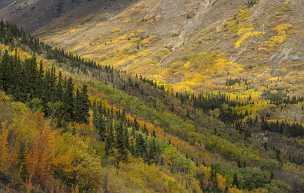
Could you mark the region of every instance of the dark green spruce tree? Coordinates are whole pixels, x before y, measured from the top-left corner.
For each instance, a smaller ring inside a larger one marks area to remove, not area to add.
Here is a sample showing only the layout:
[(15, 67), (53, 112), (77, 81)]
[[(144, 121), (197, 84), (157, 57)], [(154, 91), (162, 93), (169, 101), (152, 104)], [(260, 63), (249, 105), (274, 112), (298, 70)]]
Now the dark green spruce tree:
[(66, 82), (66, 84), (63, 99), (65, 113), (64, 118), (65, 121), (68, 122), (75, 120), (74, 113), (74, 86), (73, 82), (71, 78), (69, 78)]

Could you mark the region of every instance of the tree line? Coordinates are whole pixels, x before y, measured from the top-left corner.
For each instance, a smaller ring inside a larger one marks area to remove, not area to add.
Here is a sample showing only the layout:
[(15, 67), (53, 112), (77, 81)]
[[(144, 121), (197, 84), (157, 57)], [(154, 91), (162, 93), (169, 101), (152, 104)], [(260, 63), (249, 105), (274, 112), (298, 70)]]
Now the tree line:
[(263, 97), (267, 100), (269, 101), (269, 103), (277, 105), (296, 104), (297, 104), (304, 101), (304, 97), (302, 96), (295, 96), (297, 95), (290, 96), (286, 93), (282, 91), (277, 91), (279, 92), (274, 93), (270, 91), (267, 91), (263, 93)]
[[(0, 21), (0, 42), (7, 44), (23, 44), (28, 46), (31, 50), (40, 54), (45, 54), (48, 59), (55, 59), (71, 71), (79, 73), (83, 73), (96, 78), (107, 84), (111, 84), (112, 86), (125, 91), (129, 94), (143, 99), (146, 103), (151, 105), (156, 108), (160, 102), (165, 104), (165, 108), (183, 117), (188, 117), (196, 122), (200, 122), (194, 118), (200, 113), (198, 109), (208, 112), (210, 110), (218, 109), (222, 110), (223, 105), (228, 105), (229, 114), (234, 114), (232, 118), (233, 120), (242, 118), (245, 114), (232, 112), (234, 107), (255, 104), (250, 95), (245, 99), (241, 99), (237, 97), (233, 99), (228, 95), (220, 92), (216, 93), (204, 93), (196, 94), (185, 92), (175, 92), (171, 90), (167, 90), (163, 85), (159, 85), (155, 81), (147, 79), (139, 75), (132, 76), (125, 73), (125, 72), (114, 69), (109, 65), (100, 65), (92, 60), (85, 59), (75, 54), (71, 53), (59, 48), (54, 48), (42, 42), (20, 28), (3, 21)], [(267, 100), (269, 100), (271, 104), (296, 104), (304, 100), (302, 96), (282, 96), (266, 93), (262, 96)], [(232, 117), (227, 117), (227, 108), (221, 112), (222, 121), (228, 120)]]
[(304, 135), (304, 127), (302, 124), (295, 122), (281, 121), (275, 120), (277, 121), (268, 121), (267, 119), (263, 118), (261, 122), (261, 127), (264, 131), (265, 130), (278, 133), (285, 135), (289, 137), (303, 137)]

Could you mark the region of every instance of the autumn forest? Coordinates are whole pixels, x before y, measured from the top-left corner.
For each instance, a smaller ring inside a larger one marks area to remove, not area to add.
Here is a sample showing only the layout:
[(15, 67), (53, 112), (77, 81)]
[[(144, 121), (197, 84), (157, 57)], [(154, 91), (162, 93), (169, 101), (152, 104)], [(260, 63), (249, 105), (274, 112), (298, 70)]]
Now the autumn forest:
[[(304, 147), (303, 143), (304, 125), (296, 120), (273, 119), (270, 113), (266, 111), (261, 113), (256, 110), (262, 106), (270, 105), (284, 111), (287, 105), (299, 105), (303, 109), (304, 96), (265, 93), (262, 101), (251, 95), (231, 94), (223, 92), (208, 92), (194, 93), (186, 91), (181, 92), (137, 74), (132, 75), (124, 71), (86, 59), (63, 49), (50, 46), (17, 26), (1, 21), (0, 26), (0, 181), (0, 192), (15, 193), (19, 192), (34, 193), (130, 193), (138, 192), (157, 193), (273, 193), (304, 192)], [(226, 81), (227, 86), (235, 84), (240, 80), (230, 79)]]

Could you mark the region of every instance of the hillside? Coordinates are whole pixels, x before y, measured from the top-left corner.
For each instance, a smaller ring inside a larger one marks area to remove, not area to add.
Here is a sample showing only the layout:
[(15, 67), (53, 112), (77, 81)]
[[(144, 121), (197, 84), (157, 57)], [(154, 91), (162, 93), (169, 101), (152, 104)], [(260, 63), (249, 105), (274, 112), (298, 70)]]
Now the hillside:
[(14, 23), (22, 24), (25, 29), (29, 31), (35, 31), (43, 27), (48, 26), (66, 26), (69, 24), (77, 24), (80, 19), (84, 21), (88, 20), (93, 16), (90, 14), (102, 11), (99, 15), (99, 19), (104, 20), (116, 14), (122, 10), (127, 6), (133, 2), (129, 0), (118, 1), (100, 0), (102, 1), (93, 0), (54, 0), (50, 1), (46, 0), (32, 0), (28, 1), (20, 0), (17, 1), (11, 0), (0, 1), (0, 17)]
[[(259, 0), (253, 6), (248, 6), (245, 0), (230, 1), (226, 0), (192, 0), (188, 1), (182, 0), (177, 1), (143, 0), (130, 2), (126, 1), (86, 1), (65, 2), (60, 16), (54, 18), (49, 16), (54, 10), (57, 1), (46, 3), (42, 0), (36, 1), (14, 14), (20, 3), (8, 8), (4, 6), (0, 13), (3, 17), (21, 24), (27, 28), (33, 30), (44, 40), (53, 44), (67, 49), (89, 58), (93, 58), (101, 64), (112, 65), (117, 68), (137, 73), (172, 86), (178, 90), (193, 89), (197, 91), (204, 89), (232, 91), (247, 91), (251, 89), (264, 92), (266, 88), (288, 90), (292, 93), (301, 94), (303, 89), (301, 85), (303, 74), (303, 43), (303, 24), (302, 1), (292, 0), (281, 0), (275, 1)], [(25, 15), (32, 9), (38, 12), (32, 15), (42, 15), (39, 19), (40, 23)], [(225, 86), (228, 79), (241, 80), (241, 83), (229, 87)], [(40, 3), (49, 9), (42, 13)]]
[(193, 0), (132, 0), (67, 0), (48, 0), (14, 1), (0, 1), (0, 17), (23, 27), (25, 31), (4, 21), (0, 23), (0, 191), (44, 193), (52, 192), (117, 193), (135, 192), (144, 193), (302, 193), (304, 185), (304, 135), (303, 50), (303, 2), (294, 0), (259, 1)]
[[(59, 49), (54, 49), (12, 26), (1, 23), (0, 28), (1, 38), (1, 53), (0, 77), (1, 89), (12, 96), (1, 93), (1, 111), (1, 138), (0, 187), (8, 192), (20, 191), (45, 192), (135, 192), (227, 192), (231, 193), (238, 192), (302, 192), (303, 174), (303, 145), (304, 127), (300, 124), (285, 122), (274, 122), (260, 114), (242, 110), (258, 104), (247, 98), (238, 99), (212, 93), (195, 97), (184, 93), (173, 94), (167, 91), (161, 86), (141, 77), (133, 77), (115, 70), (108, 66), (101, 67), (92, 61), (88, 61)], [(298, 105), (303, 103), (303, 98), (286, 99), (285, 104)], [(284, 103), (278, 99), (264, 104), (275, 106)], [(91, 104), (89, 110), (86, 105), (88, 98)], [(40, 145), (43, 140), (45, 147)]]

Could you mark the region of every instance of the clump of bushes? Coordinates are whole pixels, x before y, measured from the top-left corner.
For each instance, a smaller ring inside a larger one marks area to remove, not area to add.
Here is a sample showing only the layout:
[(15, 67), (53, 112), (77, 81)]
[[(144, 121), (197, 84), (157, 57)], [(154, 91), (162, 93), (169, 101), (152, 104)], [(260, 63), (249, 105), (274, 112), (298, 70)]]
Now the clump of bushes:
[(257, 4), (257, 0), (246, 0), (245, 4), (246, 2), (246, 4), (249, 8), (252, 7)]

